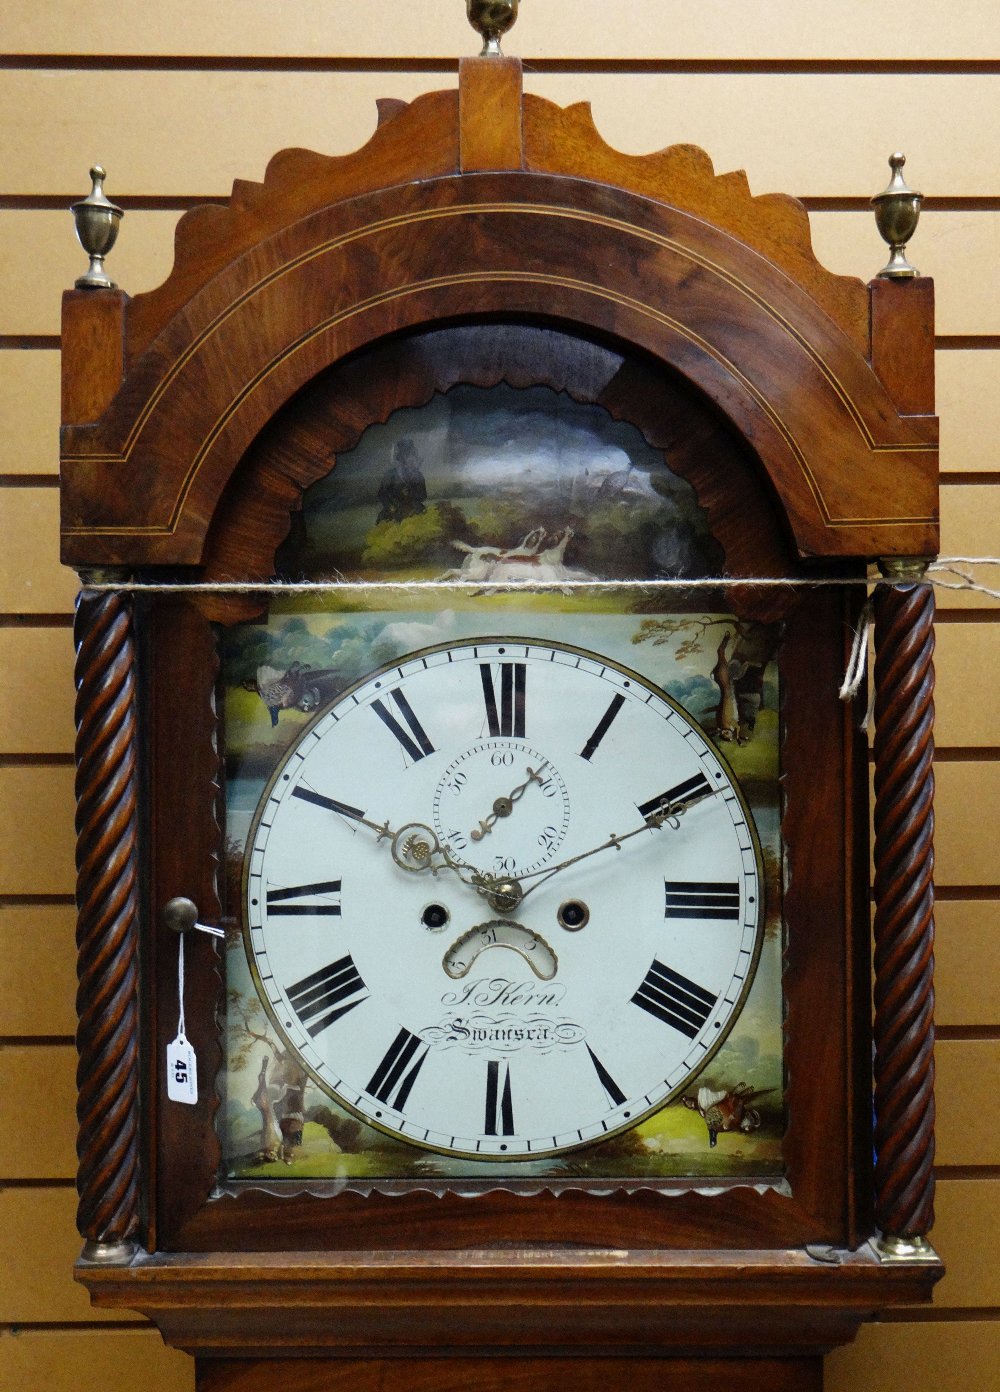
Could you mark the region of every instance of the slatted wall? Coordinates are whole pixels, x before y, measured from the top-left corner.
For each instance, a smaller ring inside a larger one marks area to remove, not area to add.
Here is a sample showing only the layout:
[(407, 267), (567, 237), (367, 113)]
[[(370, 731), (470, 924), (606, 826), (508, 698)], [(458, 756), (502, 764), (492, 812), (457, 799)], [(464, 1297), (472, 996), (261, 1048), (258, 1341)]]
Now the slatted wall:
[[(381, 0), (166, 0), (83, 7), (71, 0), (6, 0), (0, 30), (0, 282), (0, 1142), (0, 1387), (17, 1392), (42, 1385), (56, 1392), (192, 1392), (192, 1365), (140, 1322), (112, 1322), (92, 1310), (69, 1274), (74, 1256), (72, 698), (70, 614), (76, 581), (57, 564), (57, 449), (60, 293), (84, 267), (65, 207), (86, 192), (89, 163), (107, 165), (109, 194), (128, 210), (111, 271), (132, 294), (160, 283), (169, 269), (176, 216), (192, 203), (225, 196), (234, 177), (259, 178), (270, 153), (295, 144), (335, 153), (359, 147), (373, 128), (376, 96), (408, 97), (456, 82), (455, 56), (474, 50), (459, 0), (400, 5)], [(526, 0), (508, 49), (525, 57), (527, 87), (562, 104), (589, 99), (608, 142), (635, 153), (682, 140), (705, 146), (719, 170), (746, 167), (753, 191), (787, 190), (810, 206), (818, 255), (831, 269), (869, 278), (885, 258), (866, 201), (886, 181), (888, 152), (905, 149), (911, 182), (929, 196), (911, 255), (938, 285), (938, 381), (943, 443), (943, 550), (949, 554), (1000, 554), (1000, 59), (1000, 4), (975, 0), (944, 10), (935, 0), (741, 3), (725, 0)], [(994, 1103), (1000, 1076), (1000, 869), (996, 850), (1000, 813), (1000, 602), (942, 592), (939, 637), (939, 1213), (934, 1239), (950, 1268), (933, 1307), (870, 1328), (827, 1364), (831, 1392), (1000, 1390), (1000, 1265), (994, 1260), (1000, 1212), (1000, 1133)]]

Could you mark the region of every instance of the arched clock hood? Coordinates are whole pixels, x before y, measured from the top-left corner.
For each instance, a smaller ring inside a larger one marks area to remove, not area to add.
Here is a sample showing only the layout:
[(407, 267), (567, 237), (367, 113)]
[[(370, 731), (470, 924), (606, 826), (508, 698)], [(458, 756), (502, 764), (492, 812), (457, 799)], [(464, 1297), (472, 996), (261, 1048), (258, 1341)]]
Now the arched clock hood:
[[(341, 158), (288, 150), (272, 159), (262, 184), (237, 182), (228, 205), (194, 208), (177, 225), (175, 267), (162, 287), (132, 299), (119, 292), (72, 291), (66, 296), (63, 346), (72, 383), (74, 361), (87, 354), (92, 368), (86, 393), (69, 385), (63, 435), (63, 558), (68, 564), (199, 565), (219, 503), (251, 442), (292, 396), (322, 370), (382, 337), (476, 314), (542, 322), (622, 340), (682, 375), (712, 401), (755, 450), (800, 557), (927, 555), (937, 550), (936, 422), (926, 393), (899, 385), (904, 354), (908, 384), (931, 362), (931, 283), (860, 282), (828, 273), (812, 255), (806, 210), (785, 195), (751, 196), (743, 173), (715, 175), (707, 155), (688, 145), (641, 157), (621, 155), (602, 142), (584, 105), (564, 109), (520, 91), (520, 66), (515, 60), (473, 60), (463, 64), (461, 90), (431, 93), (409, 104), (381, 102), (379, 128), (364, 149)], [(894, 315), (895, 337), (887, 342), (883, 325)]]

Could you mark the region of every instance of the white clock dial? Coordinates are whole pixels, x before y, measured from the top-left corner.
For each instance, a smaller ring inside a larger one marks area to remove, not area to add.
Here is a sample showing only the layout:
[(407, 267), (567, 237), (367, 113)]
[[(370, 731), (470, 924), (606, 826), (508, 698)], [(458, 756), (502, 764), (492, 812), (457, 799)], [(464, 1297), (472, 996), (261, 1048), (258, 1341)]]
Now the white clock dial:
[(633, 1126), (676, 1094), (717, 1049), (741, 1010), (760, 954), (764, 904), (758, 844), (750, 813), (723, 759), (690, 716), (645, 679), (594, 653), (538, 640), (489, 639), (425, 649), (364, 680), (319, 714), (285, 757), (258, 807), (245, 858), (245, 939), (258, 988), (276, 1028), (316, 1081), (356, 1115), (414, 1144), (485, 1159), (523, 1159), (571, 1149)]

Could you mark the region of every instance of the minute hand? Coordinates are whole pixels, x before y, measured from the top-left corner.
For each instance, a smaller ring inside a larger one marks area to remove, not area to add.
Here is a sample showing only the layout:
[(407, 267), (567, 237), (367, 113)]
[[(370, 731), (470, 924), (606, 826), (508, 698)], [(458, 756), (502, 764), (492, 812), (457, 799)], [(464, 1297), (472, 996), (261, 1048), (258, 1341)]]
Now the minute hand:
[(620, 849), (624, 843), (648, 831), (658, 830), (666, 825), (672, 824), (676, 830), (677, 819), (696, 804), (715, 796), (718, 790), (710, 789), (693, 796), (662, 807), (646, 819), (644, 825), (620, 835), (612, 834), (601, 844), (558, 863), (554, 866), (534, 872), (520, 879), (536, 879), (535, 883), (524, 890), (524, 898), (556, 873), (610, 848)]

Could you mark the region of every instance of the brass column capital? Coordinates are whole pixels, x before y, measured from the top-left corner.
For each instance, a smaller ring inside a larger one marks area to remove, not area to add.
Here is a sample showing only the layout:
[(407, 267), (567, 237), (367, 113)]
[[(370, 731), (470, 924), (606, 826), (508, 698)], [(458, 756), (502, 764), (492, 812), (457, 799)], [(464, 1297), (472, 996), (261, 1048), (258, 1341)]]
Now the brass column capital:
[(918, 582), (924, 579), (927, 571), (935, 558), (916, 556), (895, 556), (879, 558), (878, 563), (880, 572), (886, 579), (901, 582)]

